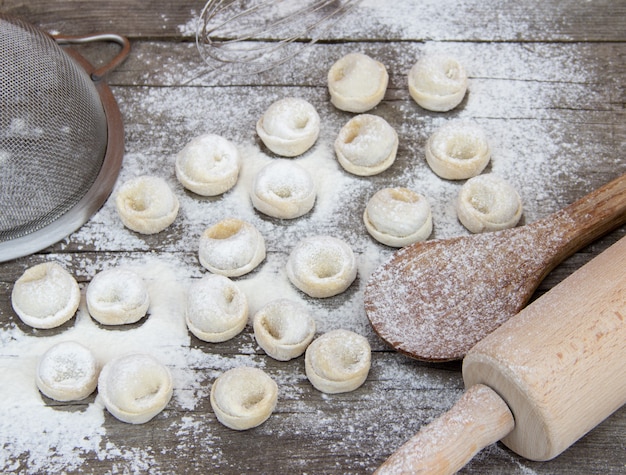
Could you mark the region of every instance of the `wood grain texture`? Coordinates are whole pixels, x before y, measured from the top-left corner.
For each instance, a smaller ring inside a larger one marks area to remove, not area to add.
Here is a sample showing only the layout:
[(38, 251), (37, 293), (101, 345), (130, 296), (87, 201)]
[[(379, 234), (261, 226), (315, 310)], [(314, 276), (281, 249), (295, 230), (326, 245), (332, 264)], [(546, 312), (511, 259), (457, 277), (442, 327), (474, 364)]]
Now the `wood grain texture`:
[[(126, 132), (126, 163), (140, 163), (145, 171), (162, 174), (175, 185), (174, 171), (166, 164), (189, 139), (210, 129), (253, 148), (261, 145), (254, 137), (254, 122), (271, 101), (289, 95), (301, 96), (315, 105), (323, 119), (321, 136), (333, 137), (351, 116), (330, 107), (326, 87), (326, 71), (342, 55), (357, 49), (383, 60), (391, 76), (386, 98), (375, 111), (394, 126), (401, 137), (396, 166), (344, 197), (341, 217), (318, 225), (320, 230), (346, 239), (360, 256), (375, 243), (360, 229), (362, 208), (374, 188), (420, 183), (412, 178), (429, 173), (421, 157), (425, 141), (440, 122), (462, 115), (476, 120), (493, 135), (503, 168), (494, 160), (493, 169), (507, 172), (526, 192), (523, 222), (533, 222), (561, 208), (626, 172), (623, 145), (626, 141), (625, 91), (626, 63), (626, 2), (483, 1), (471, 0), (381, 2), (367, 0), (338, 26), (327, 40), (312, 47), (289, 64), (250, 79), (209, 73), (199, 58), (194, 39), (193, 20), (203, 6), (203, 1), (32, 1), (0, 0), (0, 11), (19, 16), (49, 31), (75, 35), (109, 30), (131, 38), (131, 56), (106, 78), (121, 109)], [(304, 362), (299, 359), (286, 366), (267, 358), (256, 345), (250, 327), (234, 340), (213, 346), (190, 338), (190, 348), (206, 355), (192, 368), (205, 390), (219, 371), (211, 357), (263, 363), (268, 373), (291, 383), (280, 398), (275, 414), (261, 427), (239, 434), (217, 424), (207, 399), (200, 399), (192, 411), (174, 403), (148, 425), (129, 427), (105, 413), (106, 440), (120, 450), (103, 459), (88, 455), (80, 468), (67, 469), (67, 473), (102, 473), (131, 471), (132, 467), (125, 454), (144, 453), (144, 473), (371, 473), (412, 434), (450, 408), (464, 391), (459, 363), (438, 365), (416, 362), (390, 351), (368, 326), (362, 309), (355, 310), (362, 317), (354, 329), (368, 336), (373, 349), (371, 375), (358, 391), (329, 398), (314, 390), (304, 376)], [(159, 236), (120, 239), (124, 228), (110, 225), (111, 204), (69, 238), (35, 255), (0, 264), (0, 328), (45, 338), (22, 324), (10, 308), (12, 284), (27, 267), (53, 258), (64, 263), (84, 288), (97, 270), (111, 263), (136, 261), (155, 256), (185, 268), (196, 269), (195, 239), (216, 214), (195, 220), (191, 209)], [(460, 472), (468, 474), (622, 473), (626, 462), (622, 436), (626, 431), (626, 412), (622, 409), (552, 462), (528, 462), (499, 444), (490, 445)], [(470, 93), (458, 110), (444, 116), (419, 110), (407, 94), (406, 73), (422, 52), (440, 48), (456, 54), (471, 73)], [(535, 295), (540, 295), (626, 234), (623, 226), (569, 258), (546, 278)], [(296, 224), (292, 227), (256, 216), (258, 223), (277, 232), (267, 235), (269, 260), (279, 261), (307, 228)], [(348, 294), (322, 302), (309, 302), (322, 314), (325, 326), (360, 296), (365, 282), (359, 278)], [(513, 152), (542, 158), (539, 188), (515, 162)], [(81, 48), (92, 61), (104, 62), (116, 51), (114, 46)], [(96, 400), (94, 396), (70, 406), (44, 400), (57, 411), (83, 411)], [(452, 185), (432, 203), (442, 214), (457, 188)], [(434, 237), (464, 233), (460, 225), (447, 230), (435, 223)], [(10, 461), (28, 473), (28, 453)], [(195, 198), (178, 190), (185, 206), (195, 203)], [(17, 353), (0, 361), (0, 368), (21, 356)], [(48, 334), (61, 334), (74, 324), (70, 323)], [(389, 8), (403, 8), (402, 21)], [(518, 139), (529, 145), (521, 153)]]

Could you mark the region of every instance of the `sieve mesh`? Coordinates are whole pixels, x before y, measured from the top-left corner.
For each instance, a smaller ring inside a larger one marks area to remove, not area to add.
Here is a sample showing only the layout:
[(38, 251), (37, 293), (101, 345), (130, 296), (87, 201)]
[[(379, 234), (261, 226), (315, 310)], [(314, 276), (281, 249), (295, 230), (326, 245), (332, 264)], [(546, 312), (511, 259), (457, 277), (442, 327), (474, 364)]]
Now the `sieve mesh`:
[(0, 31), (0, 162), (2, 173), (2, 187), (0, 191), (0, 241), (5, 241), (31, 233), (48, 225), (64, 214), (84, 196), (95, 180), (102, 165), (107, 145), (107, 128), (106, 117), (96, 89), (88, 74), (76, 65), (50, 37), (22, 22), (3, 19)]
[[(103, 203), (113, 187), (123, 156), (123, 131), (119, 110), (107, 86), (100, 80), (106, 72), (125, 58), (129, 48), (127, 39), (114, 35), (99, 35), (91, 37), (60, 37), (56, 39), (20, 20), (0, 13), (0, 262), (39, 250), (63, 238), (83, 224)], [(97, 70), (76, 52), (62, 49), (57, 42), (76, 43), (101, 40), (118, 42), (124, 49), (111, 63)]]

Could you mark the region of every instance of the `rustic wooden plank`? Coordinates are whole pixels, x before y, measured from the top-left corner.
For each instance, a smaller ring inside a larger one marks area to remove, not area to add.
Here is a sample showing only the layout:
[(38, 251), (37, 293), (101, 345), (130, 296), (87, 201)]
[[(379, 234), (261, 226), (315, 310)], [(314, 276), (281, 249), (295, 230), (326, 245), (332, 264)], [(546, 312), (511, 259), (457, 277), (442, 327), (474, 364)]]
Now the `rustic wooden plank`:
[[(419, 41), (433, 40), (444, 41), (554, 41), (558, 42), (599, 41), (622, 41), (626, 30), (623, 20), (626, 10), (626, 4), (622, 1), (581, 2), (574, 0), (560, 2), (499, 0), (495, 2), (436, 0), (423, 1), (413, 0), (395, 4), (390, 11), (388, 4), (374, 0), (365, 0), (341, 21), (337, 28), (330, 31), (328, 37), (332, 39), (345, 38), (368, 41), (380, 38)], [(195, 37), (195, 20), (206, 2), (194, 0), (171, 2), (164, 0), (153, 0), (148, 3), (137, 0), (119, 0), (103, 2), (94, 2), (87, 0), (73, 0), (62, 2), (49, 2), (42, 0), (3, 0), (0, 4), (2, 12), (21, 17), (48, 30), (62, 31), (66, 34), (86, 34), (95, 31), (115, 31), (133, 38), (148, 38), (191, 39)], [(410, 20), (398, 22), (398, 18)]]

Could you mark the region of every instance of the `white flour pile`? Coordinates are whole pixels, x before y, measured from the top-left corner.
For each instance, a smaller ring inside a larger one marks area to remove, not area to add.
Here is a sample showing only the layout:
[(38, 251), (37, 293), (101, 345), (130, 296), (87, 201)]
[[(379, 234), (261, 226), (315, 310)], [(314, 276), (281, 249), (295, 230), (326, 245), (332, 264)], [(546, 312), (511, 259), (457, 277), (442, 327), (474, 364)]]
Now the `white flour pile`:
[[(125, 461), (111, 466), (111, 472), (136, 473), (149, 470), (160, 447), (125, 448), (106, 436), (105, 411), (98, 397), (83, 406), (47, 405), (35, 386), (35, 370), (38, 357), (59, 341), (76, 340), (88, 346), (102, 363), (125, 352), (149, 352), (171, 368), (174, 381), (174, 397), (170, 404), (180, 410), (192, 410), (209, 394), (210, 384), (220, 372), (244, 364), (264, 368), (266, 356), (259, 354), (249, 327), (237, 338), (238, 356), (219, 355), (191, 347), (183, 313), (184, 295), (191, 281), (206, 274), (197, 261), (197, 240), (204, 229), (222, 219), (234, 217), (252, 222), (267, 239), (268, 255), (257, 271), (236, 281), (248, 297), (251, 315), (269, 300), (288, 298), (303, 302), (316, 318), (318, 333), (342, 327), (367, 336), (375, 350), (383, 348), (371, 330), (362, 307), (364, 285), (371, 272), (393, 252), (369, 238), (360, 219), (367, 197), (374, 193), (371, 180), (350, 176), (336, 162), (331, 146), (346, 116), (337, 115), (327, 103), (326, 91), (313, 88), (271, 87), (261, 96), (259, 88), (221, 89), (167, 87), (114, 89), (124, 115), (146, 118), (146, 124), (127, 124), (127, 152), (118, 184), (140, 174), (155, 174), (166, 179), (181, 201), (181, 210), (175, 223), (177, 240), (164, 239), (152, 256), (149, 241), (124, 229), (118, 217), (112, 199), (80, 230), (67, 241), (113, 252), (107, 262), (97, 263), (79, 254), (50, 256), (63, 264), (72, 264), (88, 280), (105, 267), (124, 266), (140, 274), (148, 284), (151, 301), (148, 319), (129, 330), (105, 328), (96, 324), (86, 312), (84, 298), (76, 318), (61, 332), (23, 332), (14, 324), (6, 324), (0, 331), (0, 471), (29, 473), (79, 470), (85, 459)], [(542, 45), (428, 44), (414, 48), (450, 50), (458, 46), (461, 61), (470, 74), (470, 94), (458, 117), (475, 119), (485, 130), (492, 148), (491, 171), (509, 180), (518, 190), (525, 205), (524, 220), (529, 223), (567, 204), (555, 201), (554, 180), (586, 182), (579, 172), (578, 158), (598, 153), (594, 142), (564, 143), (573, 126), (552, 121), (551, 107), (558, 88), (569, 88), (571, 103), (591, 101), (592, 72), (578, 70), (575, 59), (585, 46), (563, 45), (558, 53)], [(254, 121), (271, 102), (285, 95), (303, 95), (319, 108), (323, 129), (314, 148), (296, 161), (316, 178), (317, 199), (312, 213), (287, 223), (266, 219), (253, 209), (248, 195), (255, 173), (271, 160), (255, 143)], [(358, 281), (331, 311), (323, 301), (308, 300), (287, 281), (284, 269), (288, 251), (304, 236), (339, 233), (359, 256)], [(403, 167), (392, 186), (406, 186), (427, 197), (431, 205), (436, 239), (467, 233), (455, 218), (454, 203), (460, 184), (441, 180), (425, 166), (422, 149), (402, 148), (403, 137), (428, 135), (448, 119), (420, 117), (416, 105), (404, 100), (395, 115), (407, 119), (390, 123), (400, 135), (401, 147), (396, 167)], [(237, 186), (220, 198), (206, 201), (183, 191), (174, 176), (173, 155), (197, 134), (221, 132), (238, 145), (244, 163)], [(308, 417), (306, 403), (297, 399), (301, 390), (295, 383), (305, 380), (298, 363), (287, 363), (276, 377), (279, 388), (279, 403), (297, 404), (302, 411), (285, 418), (285, 425), (272, 427), (277, 435), (336, 431), (348, 427), (336, 452), (341, 453), (361, 438), (348, 432), (359, 430), (359, 411), (363, 411), (365, 420), (375, 421), (374, 410), (388, 403), (386, 390), (369, 394), (338, 420), (331, 420), (312, 406)], [(175, 455), (193, 452), (192, 441), (203, 446), (214, 467), (228, 466), (220, 449), (220, 441), (211, 428), (215, 420), (198, 419), (192, 413), (171, 423), (169, 430), (181, 441), (178, 447), (167, 448)], [(446, 387), (438, 375), (419, 374), (400, 358), (386, 358), (384, 364), (375, 362), (371, 370), (377, 381), (402, 380), (413, 389)], [(433, 404), (445, 411), (459, 395), (454, 391), (441, 391)], [(393, 18), (384, 19), (390, 27), (404, 26), (404, 12), (388, 9)], [(403, 75), (414, 59), (411, 55), (400, 56), (395, 74)], [(157, 72), (174, 83), (184, 80), (184, 71)], [(509, 457), (495, 445), (484, 456)], [(142, 251), (141, 259), (114, 252), (119, 250)], [(402, 428), (405, 416), (398, 414), (393, 421)], [(179, 28), (184, 32), (195, 27), (195, 21)], [(363, 2), (363, 8), (375, 9), (374, 2)], [(290, 84), (288, 74), (275, 83)], [(355, 224), (349, 231), (343, 223), (346, 219)], [(379, 444), (392, 448), (381, 434)], [(404, 437), (395, 433), (392, 440), (396, 443)], [(532, 472), (520, 465), (518, 474)], [(128, 61), (144, 61), (140, 54)]]

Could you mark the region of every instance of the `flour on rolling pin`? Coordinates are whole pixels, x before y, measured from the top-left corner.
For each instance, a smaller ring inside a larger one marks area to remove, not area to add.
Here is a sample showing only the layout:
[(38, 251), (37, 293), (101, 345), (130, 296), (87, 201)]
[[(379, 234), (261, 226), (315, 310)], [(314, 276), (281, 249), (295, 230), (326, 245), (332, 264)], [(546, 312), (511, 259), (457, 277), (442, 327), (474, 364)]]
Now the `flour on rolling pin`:
[[(396, 452), (380, 467), (378, 473), (454, 473), (470, 460), (479, 449), (498, 440), (520, 455), (533, 460), (548, 460), (557, 456), (607, 417), (626, 403), (626, 264), (626, 236), (528, 306), (472, 348), (463, 360), (463, 378), (468, 391), (450, 411), (423, 429)], [(433, 438), (432, 426), (439, 427), (438, 436)], [(497, 399), (505, 403), (498, 406)]]

